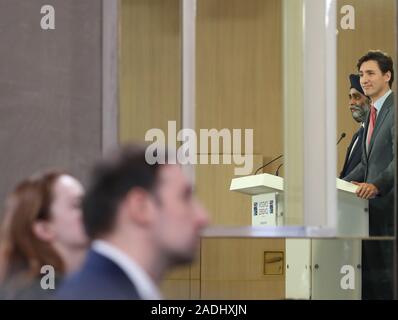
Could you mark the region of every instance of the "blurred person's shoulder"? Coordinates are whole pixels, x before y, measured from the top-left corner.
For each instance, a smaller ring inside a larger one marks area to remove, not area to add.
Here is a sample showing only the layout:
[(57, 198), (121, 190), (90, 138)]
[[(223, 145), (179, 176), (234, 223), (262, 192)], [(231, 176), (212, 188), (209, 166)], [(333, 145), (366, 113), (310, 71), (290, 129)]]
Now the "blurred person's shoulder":
[(4, 282), (0, 289), (0, 300), (49, 300), (53, 298), (55, 293), (55, 290), (61, 281), (61, 277), (56, 277), (55, 281), (55, 285), (52, 289), (47, 286), (43, 286), (42, 282), (42, 278), (38, 277), (24, 284), (22, 284), (14, 279), (9, 280)]
[(73, 274), (64, 281), (56, 292), (55, 299), (64, 300), (93, 300), (102, 299), (106, 300), (111, 299), (135, 300), (140, 298), (134, 285), (127, 276), (113, 261), (90, 249), (83, 267), (79, 271)]

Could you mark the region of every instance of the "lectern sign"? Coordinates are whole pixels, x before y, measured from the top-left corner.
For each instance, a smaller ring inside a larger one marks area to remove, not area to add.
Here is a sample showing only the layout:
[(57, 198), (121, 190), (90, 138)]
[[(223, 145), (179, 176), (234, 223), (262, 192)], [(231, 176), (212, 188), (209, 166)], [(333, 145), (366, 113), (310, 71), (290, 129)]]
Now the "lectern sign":
[(277, 193), (270, 193), (266, 194), (256, 195), (252, 197), (252, 225), (263, 226), (277, 226), (276, 215), (276, 199)]

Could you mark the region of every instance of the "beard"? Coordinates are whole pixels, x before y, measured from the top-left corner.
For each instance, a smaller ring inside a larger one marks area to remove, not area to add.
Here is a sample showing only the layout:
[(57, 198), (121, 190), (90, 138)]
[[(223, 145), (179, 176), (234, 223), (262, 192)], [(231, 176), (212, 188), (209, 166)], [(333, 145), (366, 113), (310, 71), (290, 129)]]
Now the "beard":
[(365, 122), (369, 109), (370, 108), (366, 105), (358, 106), (360, 105), (356, 105), (351, 108), (355, 110), (353, 112), (352, 110), (352, 115), (353, 119), (359, 123)]

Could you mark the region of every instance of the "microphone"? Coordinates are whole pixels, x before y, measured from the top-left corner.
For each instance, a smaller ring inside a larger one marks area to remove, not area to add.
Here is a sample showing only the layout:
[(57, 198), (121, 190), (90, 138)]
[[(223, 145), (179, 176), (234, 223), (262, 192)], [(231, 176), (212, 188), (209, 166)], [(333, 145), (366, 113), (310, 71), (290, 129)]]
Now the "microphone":
[(346, 137), (346, 134), (347, 133), (343, 132), (340, 137), (336, 145), (338, 145), (341, 141), (343, 139)]
[(264, 168), (272, 163), (277, 160), (283, 157), (283, 154), (275, 158), (269, 162), (262, 166), (257, 169), (254, 174), (256, 175), (258, 172), (260, 170)]
[(279, 176), (279, 172), (280, 168), (285, 164), (283, 163), (281, 163), (277, 169), (275, 175), (278, 176)]

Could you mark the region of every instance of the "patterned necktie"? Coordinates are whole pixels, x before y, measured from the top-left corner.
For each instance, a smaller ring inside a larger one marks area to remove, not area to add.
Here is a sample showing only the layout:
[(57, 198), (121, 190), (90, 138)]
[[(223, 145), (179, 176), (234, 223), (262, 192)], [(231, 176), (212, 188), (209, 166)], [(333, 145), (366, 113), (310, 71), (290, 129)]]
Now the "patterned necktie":
[(372, 104), (371, 108), (371, 112), (370, 117), (368, 130), (367, 137), (367, 144), (369, 145), (374, 129), (375, 126), (377, 113), (377, 110)]

